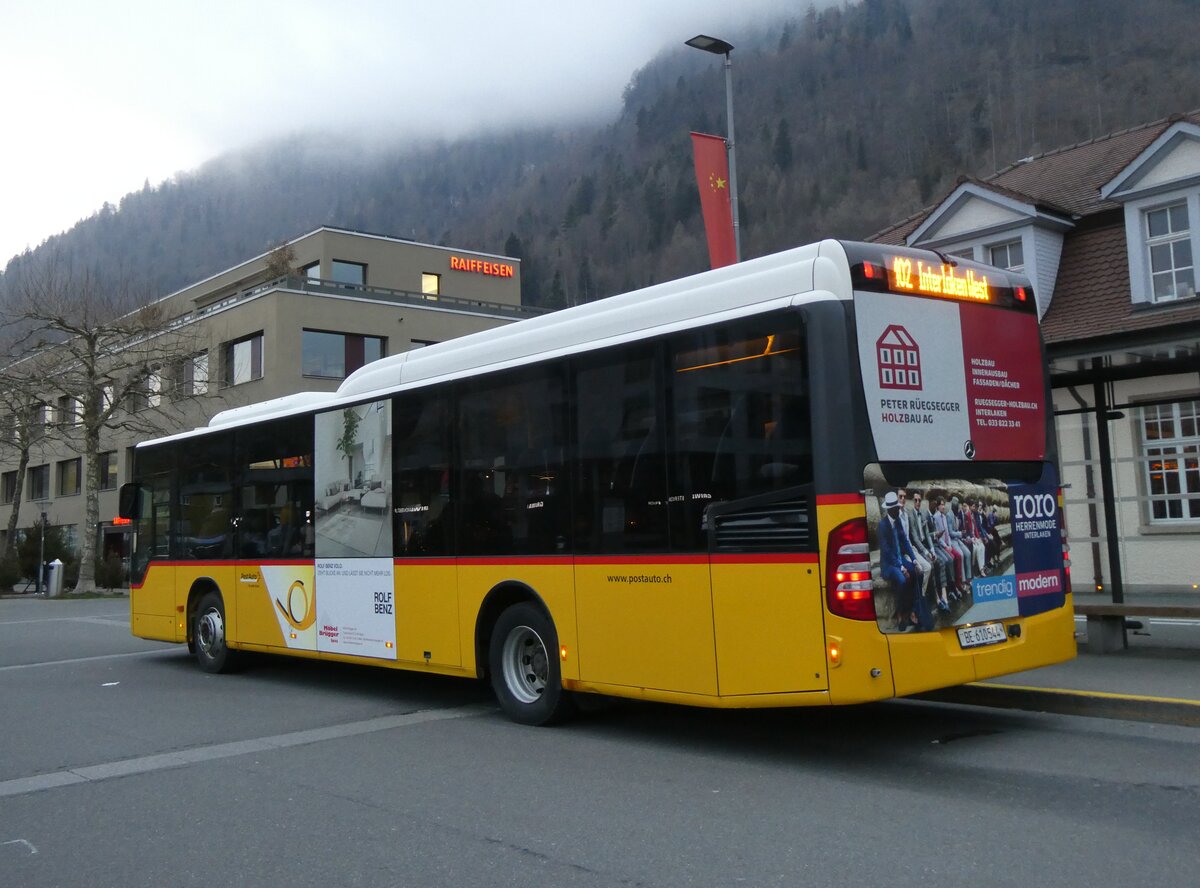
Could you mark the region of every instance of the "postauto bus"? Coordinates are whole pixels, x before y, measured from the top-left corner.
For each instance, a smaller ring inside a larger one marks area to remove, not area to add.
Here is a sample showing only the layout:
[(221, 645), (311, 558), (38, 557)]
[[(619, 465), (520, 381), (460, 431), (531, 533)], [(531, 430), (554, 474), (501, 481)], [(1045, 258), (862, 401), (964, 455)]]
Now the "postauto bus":
[(134, 480), (122, 489), (122, 513), (136, 522), (131, 628), (136, 636), (189, 644), (203, 670), (225, 672), (248, 650), (490, 680), (504, 712), (521, 723), (542, 724), (566, 718), (584, 692), (713, 707), (829, 706), (890, 698), (1055, 663), (1075, 655), (1044, 357), (1031, 287), (1021, 275), (925, 251), (828, 240), (379, 360), (351, 374), (335, 393), (304, 393), (217, 414), (207, 426), (138, 445)]

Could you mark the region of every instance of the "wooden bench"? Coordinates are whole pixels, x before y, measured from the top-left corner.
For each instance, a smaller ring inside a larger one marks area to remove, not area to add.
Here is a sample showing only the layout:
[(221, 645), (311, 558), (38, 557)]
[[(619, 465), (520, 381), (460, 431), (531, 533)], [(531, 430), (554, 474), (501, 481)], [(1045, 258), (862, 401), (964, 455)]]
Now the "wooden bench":
[(1200, 605), (1169, 605), (1116, 603), (1090, 604), (1075, 604), (1075, 614), (1087, 617), (1087, 650), (1092, 653), (1106, 653), (1122, 650), (1127, 646), (1125, 635), (1126, 620), (1131, 617), (1200, 619)]

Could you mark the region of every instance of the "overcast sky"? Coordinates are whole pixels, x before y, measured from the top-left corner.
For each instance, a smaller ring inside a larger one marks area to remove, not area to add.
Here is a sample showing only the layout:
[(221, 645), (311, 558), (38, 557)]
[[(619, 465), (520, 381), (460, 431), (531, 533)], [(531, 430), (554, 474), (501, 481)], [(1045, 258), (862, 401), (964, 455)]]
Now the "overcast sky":
[[(225, 152), (276, 135), (313, 127), (458, 135), (481, 126), (496, 127), (614, 114), (631, 75), (660, 51), (704, 32), (734, 43), (797, 4), (778, 0), (611, 0), (588, 3), (535, 0), (500, 3), (477, 0), (204, 0), (0, 0), (0, 267), (27, 246), (33, 247), (149, 180), (153, 185)], [(723, 109), (723, 95), (716, 95), (713, 107)]]

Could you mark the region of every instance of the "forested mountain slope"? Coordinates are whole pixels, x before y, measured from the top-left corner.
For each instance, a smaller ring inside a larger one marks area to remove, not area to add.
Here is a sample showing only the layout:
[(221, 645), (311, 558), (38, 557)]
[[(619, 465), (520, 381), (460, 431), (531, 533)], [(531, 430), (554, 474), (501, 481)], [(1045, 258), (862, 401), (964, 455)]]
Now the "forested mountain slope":
[[(945, 192), (962, 173), (985, 175), (1017, 159), (1200, 106), (1200, 75), (1193, 58), (1200, 41), (1200, 10), (1194, 0), (866, 0), (773, 22), (747, 22), (746, 34), (722, 34), (733, 42), (738, 172), (745, 257), (764, 254), (824, 236), (862, 237), (917, 210)], [(679, 46), (668, 48), (633, 77), (616, 120), (598, 120), (593, 126), (489, 135), (441, 143), (381, 143), (355, 134), (304, 133), (214, 160), (199, 169), (131, 194), (7, 265), (6, 279), (40, 252), (54, 251), (110, 281), (134, 282), (162, 295), (320, 225), (328, 224), (518, 256), (524, 260), (525, 299), (557, 307), (706, 269), (707, 259), (687, 132), (724, 132), (724, 85), (720, 59)]]

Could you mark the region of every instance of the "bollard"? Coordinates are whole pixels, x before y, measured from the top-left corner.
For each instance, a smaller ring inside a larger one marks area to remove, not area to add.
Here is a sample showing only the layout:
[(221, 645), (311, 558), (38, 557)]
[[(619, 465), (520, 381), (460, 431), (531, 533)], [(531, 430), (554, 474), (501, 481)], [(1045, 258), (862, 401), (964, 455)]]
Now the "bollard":
[(63, 588), (63, 562), (57, 558), (49, 563), (47, 574), (47, 597), (57, 597), (61, 596)]

